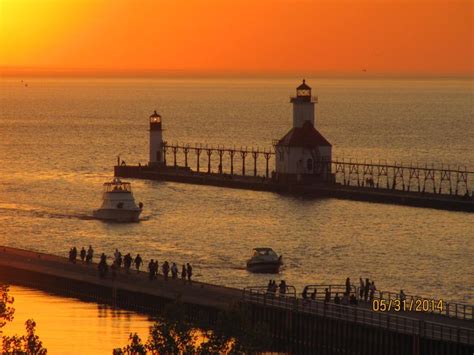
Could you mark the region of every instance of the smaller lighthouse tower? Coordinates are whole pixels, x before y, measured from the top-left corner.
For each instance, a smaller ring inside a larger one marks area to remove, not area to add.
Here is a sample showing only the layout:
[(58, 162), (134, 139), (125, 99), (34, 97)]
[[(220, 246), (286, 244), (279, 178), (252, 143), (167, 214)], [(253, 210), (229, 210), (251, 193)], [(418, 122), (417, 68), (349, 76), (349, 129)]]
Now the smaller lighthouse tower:
[(155, 111), (150, 117), (150, 126), (149, 133), (150, 131), (149, 150), (149, 166), (164, 165), (163, 142), (162, 117)]

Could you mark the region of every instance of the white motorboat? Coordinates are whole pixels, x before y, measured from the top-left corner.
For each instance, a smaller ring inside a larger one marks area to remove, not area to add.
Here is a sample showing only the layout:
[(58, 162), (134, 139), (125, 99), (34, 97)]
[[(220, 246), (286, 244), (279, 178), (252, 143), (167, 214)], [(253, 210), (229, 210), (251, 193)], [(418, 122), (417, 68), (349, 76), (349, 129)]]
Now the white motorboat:
[(282, 256), (278, 256), (271, 248), (255, 248), (253, 256), (247, 261), (247, 270), (251, 272), (258, 273), (278, 273), (280, 268), (283, 263)]
[(93, 211), (93, 216), (98, 219), (115, 221), (118, 222), (138, 222), (140, 213), (142, 212), (143, 205), (141, 202), (137, 205), (135, 202), (131, 188), (131, 184), (127, 182), (123, 182), (118, 178), (114, 178), (112, 182), (104, 183), (103, 198), (102, 206), (98, 209)]

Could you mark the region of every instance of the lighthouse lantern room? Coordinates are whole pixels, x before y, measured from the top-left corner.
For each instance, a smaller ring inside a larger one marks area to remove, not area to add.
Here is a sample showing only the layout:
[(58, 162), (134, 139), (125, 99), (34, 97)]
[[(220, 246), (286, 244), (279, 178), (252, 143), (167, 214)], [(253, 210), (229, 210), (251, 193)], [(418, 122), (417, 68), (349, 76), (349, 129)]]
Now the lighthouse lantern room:
[(315, 127), (315, 106), (317, 99), (312, 96), (310, 88), (303, 79), (302, 84), (296, 88), (296, 96), (292, 97), (290, 101), (293, 105), (293, 127), (288, 133), (275, 144), (276, 162), (275, 166), (277, 179), (282, 182), (289, 182), (293, 181), (308, 182), (316, 180), (324, 180), (331, 179), (331, 173), (330, 166), (332, 150), (332, 146)]
[(150, 131), (149, 150), (149, 165), (164, 165), (163, 142), (162, 117), (155, 111), (150, 117), (150, 126), (149, 133)]

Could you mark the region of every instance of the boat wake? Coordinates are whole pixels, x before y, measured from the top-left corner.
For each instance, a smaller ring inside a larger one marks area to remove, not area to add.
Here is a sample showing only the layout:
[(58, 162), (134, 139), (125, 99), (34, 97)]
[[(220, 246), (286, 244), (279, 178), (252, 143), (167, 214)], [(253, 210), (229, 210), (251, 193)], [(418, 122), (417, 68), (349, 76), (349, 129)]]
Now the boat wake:
[(91, 215), (83, 213), (61, 213), (54, 211), (21, 206), (16, 205), (14, 206), (0, 206), (0, 216), (2, 215), (20, 217), (42, 218), (59, 219), (70, 219), (91, 220), (96, 219)]

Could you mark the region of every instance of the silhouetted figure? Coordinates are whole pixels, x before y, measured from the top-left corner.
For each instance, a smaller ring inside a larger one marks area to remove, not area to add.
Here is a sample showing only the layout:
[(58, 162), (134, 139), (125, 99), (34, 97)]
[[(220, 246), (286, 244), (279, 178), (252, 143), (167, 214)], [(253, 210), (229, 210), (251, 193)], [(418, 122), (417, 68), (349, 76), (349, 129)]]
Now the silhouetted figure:
[(360, 276), (360, 280), (359, 295), (359, 299), (361, 300), (363, 299), (365, 287), (363, 279)]
[(86, 251), (84, 247), (83, 246), (80, 252), (80, 257), (82, 262), (86, 261), (85, 260), (86, 255)]
[(154, 261), (155, 260), (151, 259), (148, 265), (149, 277), (149, 279), (150, 281), (154, 279), (155, 275), (154, 276), (155, 271), (154, 270), (155, 266)]
[(181, 278), (182, 280), (186, 280), (187, 273), (186, 268), (186, 267), (183, 263), (181, 273)]
[(351, 305), (357, 305), (358, 303), (357, 297), (353, 294), (351, 294), (350, 297), (349, 301)]
[(308, 286), (305, 286), (303, 290), (302, 295), (303, 300), (306, 300), (308, 297)]
[(317, 289), (315, 288), (312, 293), (311, 296), (311, 300), (313, 300), (313, 301), (317, 299)]
[(285, 295), (287, 290), (287, 286), (285, 280), (281, 280), (281, 281), (278, 287), (279, 288), (279, 292), (280, 296), (284, 296)]
[(186, 267), (187, 277), (189, 282), (191, 282), (192, 274), (192, 270), (193, 270), (191, 265), (188, 263), (187, 262)]
[(367, 303), (369, 293), (370, 283), (369, 279), (367, 277), (365, 281), (364, 294), (364, 301), (366, 301)]
[(137, 272), (139, 272), (140, 267), (143, 262), (143, 261), (140, 255), (138, 253), (137, 256), (136, 256), (134, 261)]
[(121, 252), (117, 251), (119, 250), (117, 248), (114, 254), (115, 259), (114, 261), (118, 269), (119, 268), (123, 265), (122, 264), (123, 260)]
[(118, 250), (117, 248), (114, 253), (114, 259), (115, 261), (119, 268), (121, 266), (122, 260), (122, 255)]
[(350, 278), (348, 276), (346, 279), (345, 285), (346, 289), (346, 293), (349, 294), (351, 290)]
[(178, 275), (178, 269), (176, 263), (173, 262), (171, 268), (172, 279), (177, 279)]
[(77, 248), (74, 246), (72, 250), (72, 253), (73, 263), (76, 263), (76, 261), (78, 254)]
[(374, 296), (376, 289), (376, 287), (374, 281), (371, 282), (373, 283), (371, 283), (369, 288), (370, 290), (370, 300), (371, 302), (374, 298)]
[(331, 293), (330, 293), (328, 288), (325, 288), (325, 297), (324, 301), (327, 303), (330, 302), (331, 298)]
[(345, 292), (342, 298), (341, 303), (343, 305), (349, 305), (349, 293)]
[(127, 273), (129, 273), (132, 262), (132, 258), (130, 254), (131, 253), (129, 253), (125, 255), (124, 260), (124, 267)]
[(400, 290), (400, 294), (399, 297), (401, 302), (404, 302), (406, 299), (406, 295), (403, 290)]
[(276, 280), (273, 280), (273, 293), (276, 294), (278, 290), (278, 286), (279, 287), (276, 282)]
[(334, 303), (336, 304), (340, 304), (341, 302), (341, 300), (338, 293), (336, 293), (336, 295), (334, 299)]
[(267, 293), (270, 293), (272, 289), (273, 284), (271, 279), (270, 279), (267, 285)]
[(92, 247), (90, 244), (89, 247), (87, 251), (86, 259), (86, 263), (91, 263), (92, 261), (94, 252)]
[(100, 259), (100, 261), (98, 265), (99, 275), (101, 278), (105, 278), (106, 275), (108, 270), (108, 267), (106, 259), (106, 255), (103, 253), (102, 252)]
[(170, 267), (168, 261), (165, 261), (162, 266), (162, 269), (165, 281), (169, 280), (168, 279), (168, 275), (170, 270)]

